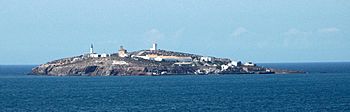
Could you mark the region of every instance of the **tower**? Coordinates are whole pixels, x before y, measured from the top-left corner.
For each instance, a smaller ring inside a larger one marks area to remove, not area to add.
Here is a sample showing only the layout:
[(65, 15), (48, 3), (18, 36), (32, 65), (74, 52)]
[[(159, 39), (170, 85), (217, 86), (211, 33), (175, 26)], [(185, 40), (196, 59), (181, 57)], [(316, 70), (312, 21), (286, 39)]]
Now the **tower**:
[(93, 44), (91, 44), (90, 49), (90, 54), (93, 54), (94, 52), (93, 48)]
[(149, 49), (151, 50), (157, 50), (158, 48), (157, 47), (157, 43), (154, 43), (152, 47), (152, 48)]
[(123, 46), (120, 46), (120, 48), (118, 54), (119, 57), (127, 57), (127, 50), (124, 49)]

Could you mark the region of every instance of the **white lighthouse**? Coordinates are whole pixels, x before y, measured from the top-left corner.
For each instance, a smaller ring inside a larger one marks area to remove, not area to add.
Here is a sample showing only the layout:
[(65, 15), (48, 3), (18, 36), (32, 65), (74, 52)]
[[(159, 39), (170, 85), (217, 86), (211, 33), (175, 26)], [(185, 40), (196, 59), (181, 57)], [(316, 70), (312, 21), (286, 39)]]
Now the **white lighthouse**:
[(90, 49), (90, 54), (93, 54), (94, 52), (93, 48), (93, 44), (91, 44)]
[(152, 47), (152, 48), (149, 49), (152, 51), (159, 49), (157, 47), (157, 43), (154, 43)]

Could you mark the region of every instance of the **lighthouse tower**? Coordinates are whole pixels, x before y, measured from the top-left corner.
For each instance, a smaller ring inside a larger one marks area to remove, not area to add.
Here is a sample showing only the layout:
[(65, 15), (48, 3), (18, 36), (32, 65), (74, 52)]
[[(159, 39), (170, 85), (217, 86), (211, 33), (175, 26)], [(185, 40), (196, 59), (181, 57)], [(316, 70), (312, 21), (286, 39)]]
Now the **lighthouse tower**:
[(94, 52), (93, 48), (93, 44), (91, 44), (90, 49), (90, 54), (93, 54)]
[(158, 50), (157, 45), (157, 43), (155, 43), (151, 46), (153, 47), (149, 49), (152, 51)]

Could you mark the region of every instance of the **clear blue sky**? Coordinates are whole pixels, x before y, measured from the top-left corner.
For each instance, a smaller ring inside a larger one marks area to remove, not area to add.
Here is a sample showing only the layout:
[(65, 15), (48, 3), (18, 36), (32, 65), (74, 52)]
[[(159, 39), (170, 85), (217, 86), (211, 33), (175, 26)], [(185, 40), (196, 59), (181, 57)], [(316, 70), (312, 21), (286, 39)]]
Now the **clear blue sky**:
[(117, 52), (121, 44), (130, 51), (150, 48), (152, 42), (157, 42), (160, 49), (172, 50), (199, 54), (220, 57), (226, 57), (236, 60), (260, 62), (289, 62), (350, 61), (350, 0), (344, 0), (218, 0), (93, 0), (0, 0), (0, 64), (40, 64), (52, 60), (82, 54), (89, 51), (90, 43), (94, 43), (96, 51), (100, 53), (104, 52), (108, 53)]

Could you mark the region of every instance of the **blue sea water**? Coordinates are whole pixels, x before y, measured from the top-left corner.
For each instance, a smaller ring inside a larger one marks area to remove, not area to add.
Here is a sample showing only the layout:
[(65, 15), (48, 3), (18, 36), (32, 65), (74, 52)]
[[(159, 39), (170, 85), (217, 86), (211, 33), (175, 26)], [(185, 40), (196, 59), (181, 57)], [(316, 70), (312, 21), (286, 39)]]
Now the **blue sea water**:
[(266, 67), (283, 68), (308, 71), (308, 74), (292, 74), (286, 75), (272, 74), (254, 75), (256, 74), (192, 76), (191, 75), (179, 76), (142, 76), (104, 77), (72, 76), (66, 77), (44, 76), (24, 75), (29, 72), (33, 66), (8, 66), (4, 65), (0, 66), (0, 111), (96, 111), (148, 111), (152, 112), (157, 111), (226, 111), (293, 111), (350, 111), (350, 63), (279, 63), (275, 64), (260, 64)]

